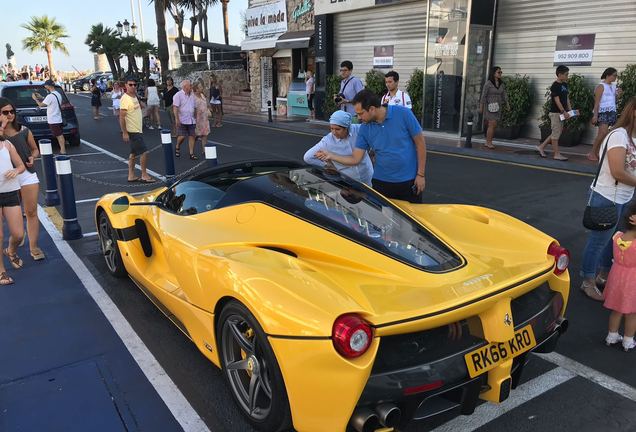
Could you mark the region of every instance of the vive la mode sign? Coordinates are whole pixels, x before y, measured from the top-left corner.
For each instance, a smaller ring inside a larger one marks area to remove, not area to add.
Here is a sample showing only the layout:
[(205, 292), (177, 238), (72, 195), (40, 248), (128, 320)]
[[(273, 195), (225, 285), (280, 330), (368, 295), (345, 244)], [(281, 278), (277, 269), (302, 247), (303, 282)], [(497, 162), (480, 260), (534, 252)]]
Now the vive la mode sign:
[(276, 2), (253, 8), (247, 9), (246, 16), (248, 36), (251, 37), (277, 34), (287, 32), (287, 23), (286, 4), (285, 0), (280, 0)]

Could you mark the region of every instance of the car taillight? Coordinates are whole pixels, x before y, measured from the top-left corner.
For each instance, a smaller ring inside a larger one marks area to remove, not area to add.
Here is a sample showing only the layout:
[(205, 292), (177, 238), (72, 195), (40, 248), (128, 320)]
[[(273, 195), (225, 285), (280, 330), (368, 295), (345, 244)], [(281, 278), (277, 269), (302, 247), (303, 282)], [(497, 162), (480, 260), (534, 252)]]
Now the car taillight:
[(346, 358), (355, 358), (360, 356), (366, 352), (370, 345), (373, 335), (372, 328), (368, 323), (358, 316), (353, 314), (341, 315), (334, 323), (332, 333), (332, 338), (334, 346), (339, 353)]
[(570, 254), (568, 250), (560, 246), (556, 242), (550, 243), (547, 253), (553, 256), (555, 260), (555, 268), (554, 272), (557, 276), (563, 273), (567, 270), (570, 260)]

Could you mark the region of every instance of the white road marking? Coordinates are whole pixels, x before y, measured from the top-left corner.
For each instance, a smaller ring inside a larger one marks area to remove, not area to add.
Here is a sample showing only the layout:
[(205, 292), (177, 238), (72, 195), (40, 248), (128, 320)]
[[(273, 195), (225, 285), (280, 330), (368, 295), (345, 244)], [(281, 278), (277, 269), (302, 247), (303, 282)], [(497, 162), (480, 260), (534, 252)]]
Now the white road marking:
[(559, 366), (601, 386), (624, 397), (636, 402), (636, 388), (573, 360), (555, 352), (545, 354), (536, 354), (541, 358)]
[[(94, 198), (78, 200), (75, 201), (76, 203), (77, 204), (93, 202), (95, 202), (102, 198), (101, 197), (98, 197)], [(139, 192), (131, 193), (129, 194), (133, 196), (138, 195), (142, 195), (150, 192), (152, 191), (143, 191)]]
[(83, 233), (83, 237), (90, 237), (97, 236), (98, 234), (98, 232), (89, 232), (87, 233)]
[[(84, 144), (109, 156), (122, 162), (128, 165), (128, 160), (98, 146), (83, 139), (79, 140)], [(147, 168), (147, 172), (153, 176), (162, 180), (165, 181), (165, 177), (162, 175)], [(137, 169), (141, 169), (139, 164), (134, 165)]]
[(217, 141), (208, 140), (207, 142), (213, 144), (222, 146), (227, 147), (233, 147), (232, 145), (228, 144), (221, 143)]
[(61, 255), (68, 263), (110, 323), (140, 368), (185, 432), (210, 432), (210, 430), (174, 383), (124, 317), (116, 306), (71, 247), (61, 236), (42, 208), (38, 205), (38, 215), (43, 226), (52, 238)]
[(512, 391), (509, 398), (504, 402), (500, 404), (488, 403), (483, 404), (476, 408), (475, 413), (470, 416), (459, 416), (448, 422), (434, 429), (432, 432), (451, 432), (460, 431), (465, 432), (472, 431), (481, 427), (521, 405), (555, 387), (568, 381), (576, 376), (576, 374), (561, 367), (558, 367), (550, 371), (519, 386), (516, 390)]

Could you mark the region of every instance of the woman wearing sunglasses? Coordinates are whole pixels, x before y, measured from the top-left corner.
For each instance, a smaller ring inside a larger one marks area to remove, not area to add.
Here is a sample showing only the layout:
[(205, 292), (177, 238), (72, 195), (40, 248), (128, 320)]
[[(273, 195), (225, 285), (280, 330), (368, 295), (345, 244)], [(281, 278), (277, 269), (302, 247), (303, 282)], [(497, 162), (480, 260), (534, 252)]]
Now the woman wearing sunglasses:
[[(10, 135), (19, 129), (15, 114), (15, 107), (7, 98), (0, 98), (0, 228), (0, 244), (2, 240), (2, 219), (6, 220), (10, 234), (8, 247), (3, 250), (3, 255), (7, 256), (13, 268), (18, 269), (22, 267), (23, 261), (17, 254), (17, 249), (24, 236), (24, 230), (18, 192), (20, 188), (19, 175), (25, 171), (25, 165), (13, 144), (7, 140), (5, 133)], [(7, 273), (2, 259), (0, 259), (0, 285), (13, 284), (13, 280)]]
[(18, 180), (20, 184), (20, 191), (22, 202), (26, 216), (28, 236), (31, 256), (36, 262), (45, 258), (44, 254), (38, 245), (39, 231), (39, 222), (37, 212), (37, 202), (39, 190), (39, 180), (35, 169), (34, 162), (39, 155), (39, 151), (32, 133), (29, 129), (24, 126), (19, 125), (15, 111), (15, 107), (9, 99), (4, 98), (0, 98), (0, 108), (6, 116), (8, 121), (4, 131), (4, 137), (12, 143), (25, 166), (25, 171), (18, 176)]

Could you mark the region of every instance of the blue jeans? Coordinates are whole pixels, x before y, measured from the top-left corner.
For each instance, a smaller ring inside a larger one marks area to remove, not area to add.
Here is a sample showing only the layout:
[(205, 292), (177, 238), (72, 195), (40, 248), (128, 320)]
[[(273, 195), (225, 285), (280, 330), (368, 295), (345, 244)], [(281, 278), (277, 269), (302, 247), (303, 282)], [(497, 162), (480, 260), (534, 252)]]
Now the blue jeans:
[[(590, 231), (584, 251), (581, 269), (581, 276), (585, 278), (594, 278), (600, 270), (606, 272), (611, 268), (613, 255), (613, 245), (611, 240), (613, 235), (616, 231), (617, 225), (610, 229), (602, 231)], [(597, 207), (610, 206), (612, 202), (596, 192), (592, 192), (592, 197), (590, 202), (590, 206)], [(616, 204), (619, 224), (622, 216), (623, 210), (627, 204)]]

